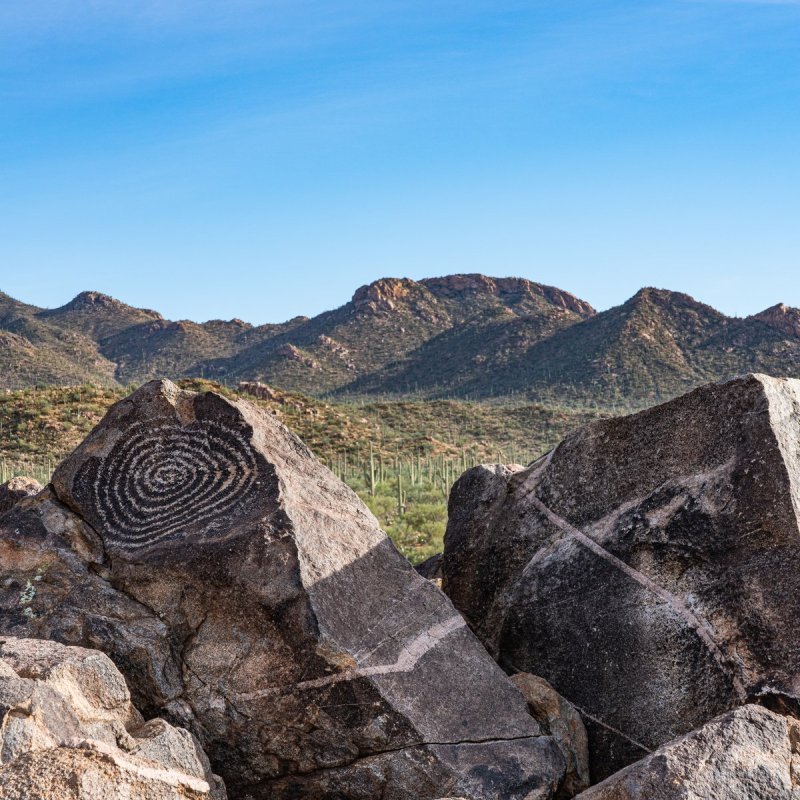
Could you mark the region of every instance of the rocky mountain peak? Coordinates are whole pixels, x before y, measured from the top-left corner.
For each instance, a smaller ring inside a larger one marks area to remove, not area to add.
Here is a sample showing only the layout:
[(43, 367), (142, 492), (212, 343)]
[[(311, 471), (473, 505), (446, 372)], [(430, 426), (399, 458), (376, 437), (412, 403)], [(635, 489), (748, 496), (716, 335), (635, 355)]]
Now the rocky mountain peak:
[(783, 333), (789, 336), (800, 338), (800, 309), (790, 307), (782, 303), (780, 303), (765, 310), (753, 316), (752, 319), (758, 320)]
[(722, 317), (722, 313), (685, 293), (651, 287), (646, 287), (641, 289), (621, 307), (629, 310), (634, 309), (640, 310), (646, 308), (663, 310), (684, 309), (691, 309), (704, 312), (716, 317)]
[(689, 295), (655, 287), (642, 287), (625, 305), (642, 305), (644, 304), (661, 305), (678, 301), (693, 303), (697, 301)]
[(518, 277), (494, 278), (479, 274), (457, 274), (420, 281), (436, 296), (458, 300), (468, 295), (483, 294), (493, 296), (505, 302), (518, 302), (538, 297), (544, 300), (551, 305), (564, 309), (583, 317), (593, 316), (596, 312), (590, 304), (565, 291)]
[(117, 306), (122, 304), (113, 297), (99, 292), (89, 291), (85, 291), (80, 293), (73, 299), (69, 305), (73, 307), (84, 307), (94, 305)]
[(354, 293), (352, 301), (357, 310), (380, 311), (392, 311), (401, 303), (407, 302), (421, 295), (421, 287), (419, 283), (410, 279), (384, 278), (361, 287)]
[(429, 288), (434, 294), (446, 296), (456, 296), (462, 294), (479, 292), (498, 295), (501, 284), (507, 283), (508, 279), (496, 279), (476, 273), (477, 274), (457, 274), (428, 279), (424, 279), (421, 283)]
[(164, 318), (159, 313), (149, 309), (132, 309), (132, 307), (108, 295), (94, 291), (85, 291), (80, 293), (67, 304), (56, 311), (62, 312), (71, 311), (92, 311), (102, 309), (125, 311), (133, 310), (156, 319)]

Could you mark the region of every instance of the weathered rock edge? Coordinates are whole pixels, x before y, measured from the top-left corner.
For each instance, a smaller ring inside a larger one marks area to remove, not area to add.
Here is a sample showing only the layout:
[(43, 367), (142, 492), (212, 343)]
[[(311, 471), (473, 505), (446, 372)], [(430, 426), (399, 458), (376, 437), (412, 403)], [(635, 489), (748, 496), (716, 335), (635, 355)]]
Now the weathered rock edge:
[(748, 699), (796, 704), (800, 686), (800, 596), (798, 509), (800, 505), (800, 382), (752, 375), (698, 389), (666, 404), (635, 415), (595, 422), (569, 435), (554, 451), (528, 467), (481, 466), (466, 472), (452, 489), (442, 565), (444, 590), (507, 672), (525, 671), (542, 676), (580, 710), (589, 733), (592, 777), (598, 780)]
[(527, 713), (526, 703), (473, 636), (445, 596), (402, 559), (358, 497), (315, 460), (308, 449), (272, 417), (244, 401), (233, 403), (218, 395), (184, 392), (165, 380), (149, 384), (114, 406), (82, 445), (55, 472), (52, 489), (17, 505), (2, 521), (0, 553), (8, 575), (0, 597), (0, 631), (90, 646), (108, 653), (127, 678), (136, 703), (147, 715), (161, 714), (196, 734), (234, 798), (436, 798), (448, 795), (470, 798), (550, 798), (564, 777), (565, 762), (557, 746)]

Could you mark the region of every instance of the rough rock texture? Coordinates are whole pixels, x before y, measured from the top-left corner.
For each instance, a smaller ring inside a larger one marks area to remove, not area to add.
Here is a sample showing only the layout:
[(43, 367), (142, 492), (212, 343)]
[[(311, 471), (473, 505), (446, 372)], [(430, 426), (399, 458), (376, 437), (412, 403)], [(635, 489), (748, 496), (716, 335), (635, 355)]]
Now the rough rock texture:
[(0, 796), (3, 800), (45, 798), (55, 800), (127, 800), (134, 797), (149, 800), (225, 800), (226, 794), (220, 779), (212, 774), (208, 760), (191, 734), (157, 719), (146, 723), (132, 705), (125, 681), (110, 659), (100, 652), (40, 640), (0, 638)]
[(800, 796), (800, 724), (796, 719), (779, 715), (757, 705), (746, 705), (713, 720), (700, 729), (662, 747), (654, 753), (579, 795), (580, 800), (706, 800), (721, 798), (728, 800), (798, 800)]
[(546, 798), (554, 795), (565, 773), (564, 757), (527, 711), (524, 700), (473, 636), (445, 596), (398, 554), (365, 506), (274, 418), (245, 402), (232, 403), (217, 395), (182, 392), (168, 382), (152, 382), (115, 406), (82, 446), (56, 470), (52, 490), (16, 505), (0, 526), (0, 557), (6, 574), (0, 597), (0, 630), (96, 647), (109, 654), (127, 678), (136, 705), (147, 715), (162, 715), (196, 733), (233, 798), (388, 798)]
[(282, 398), (272, 387), (264, 383), (256, 381), (240, 381), (237, 386), (237, 391), (249, 394), (260, 399), (276, 402), (281, 402)]
[(0, 486), (0, 514), (7, 512), (20, 500), (26, 497), (32, 496), (40, 492), (43, 488), (39, 482), (34, 479), (26, 477), (15, 477)]
[(544, 732), (550, 734), (555, 740), (564, 756), (567, 768), (567, 774), (561, 788), (560, 797), (570, 798), (589, 786), (590, 782), (588, 742), (586, 730), (579, 714), (573, 706), (556, 692), (550, 684), (542, 678), (528, 673), (518, 673), (510, 678), (525, 698), (530, 712), (541, 726)]
[(667, 404), (630, 417), (598, 421), (570, 435), (551, 453), (525, 469), (478, 467), (466, 473), (452, 489), (443, 563), (443, 587), (493, 654), (509, 672), (524, 671), (543, 676), (581, 712), (589, 735), (593, 781), (599, 779), (756, 695), (796, 699), (800, 691), (800, 538), (797, 513), (800, 502), (800, 382), (750, 375), (727, 383), (704, 387)]

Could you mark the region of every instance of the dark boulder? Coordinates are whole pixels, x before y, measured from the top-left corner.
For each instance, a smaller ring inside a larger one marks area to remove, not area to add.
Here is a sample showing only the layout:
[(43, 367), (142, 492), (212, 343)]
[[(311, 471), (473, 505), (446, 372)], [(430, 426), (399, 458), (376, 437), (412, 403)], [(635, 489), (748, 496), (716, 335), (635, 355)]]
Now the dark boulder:
[(593, 423), (567, 437), (555, 450), (527, 468), (478, 467), (467, 472), (453, 487), (442, 568), (444, 589), (502, 667), (543, 676), (581, 712), (589, 734), (593, 779), (598, 780), (756, 695), (783, 699), (791, 707), (800, 693), (800, 535), (800, 382), (748, 375), (728, 383), (704, 387), (674, 401), (636, 415)]

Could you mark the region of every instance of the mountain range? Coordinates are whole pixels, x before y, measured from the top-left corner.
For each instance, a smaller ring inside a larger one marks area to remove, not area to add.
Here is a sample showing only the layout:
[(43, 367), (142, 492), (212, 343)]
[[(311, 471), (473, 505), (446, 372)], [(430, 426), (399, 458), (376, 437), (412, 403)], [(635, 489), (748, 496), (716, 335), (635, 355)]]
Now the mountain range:
[(645, 287), (623, 305), (600, 312), (568, 292), (519, 278), (494, 278), (472, 274), (420, 280), (385, 278), (358, 289), (347, 304), (314, 317), (298, 317), (280, 324), (254, 326), (239, 320), (169, 321), (153, 310), (134, 308), (98, 292), (83, 292), (61, 308), (43, 310), (0, 293), (0, 388), (75, 384), (132, 385), (156, 377), (200, 377), (228, 383), (259, 381), (312, 395), (487, 399), (512, 397), (575, 404), (638, 406), (666, 399), (698, 384), (749, 371), (800, 377), (800, 310), (780, 304), (747, 318), (730, 317), (681, 293)]

